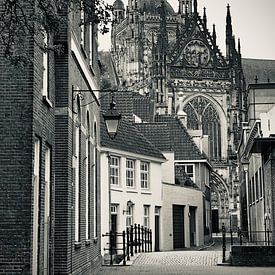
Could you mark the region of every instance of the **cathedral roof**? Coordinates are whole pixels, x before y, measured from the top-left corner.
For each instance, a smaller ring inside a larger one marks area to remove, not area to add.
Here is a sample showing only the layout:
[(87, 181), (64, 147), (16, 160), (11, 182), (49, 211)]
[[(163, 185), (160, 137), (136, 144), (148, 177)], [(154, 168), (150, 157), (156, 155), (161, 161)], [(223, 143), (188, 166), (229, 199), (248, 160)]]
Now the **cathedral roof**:
[(268, 78), (271, 82), (275, 82), (275, 60), (254, 59), (244, 58), (242, 60), (242, 64), (244, 75), (245, 75), (246, 83), (249, 84), (255, 83), (255, 77), (257, 76), (259, 82), (264, 83), (262, 82), (267, 82)]
[(121, 9), (119, 10), (124, 10), (124, 4), (122, 0), (115, 0), (115, 2), (113, 4), (113, 9), (116, 10)]
[[(161, 5), (162, 0), (140, 0), (140, 6), (143, 10), (144, 11), (152, 15), (159, 15), (158, 7), (162, 6)], [(173, 16), (177, 14), (175, 12), (171, 5), (166, 1), (168, 0), (164, 0), (165, 5), (166, 9), (166, 15), (169, 16)]]

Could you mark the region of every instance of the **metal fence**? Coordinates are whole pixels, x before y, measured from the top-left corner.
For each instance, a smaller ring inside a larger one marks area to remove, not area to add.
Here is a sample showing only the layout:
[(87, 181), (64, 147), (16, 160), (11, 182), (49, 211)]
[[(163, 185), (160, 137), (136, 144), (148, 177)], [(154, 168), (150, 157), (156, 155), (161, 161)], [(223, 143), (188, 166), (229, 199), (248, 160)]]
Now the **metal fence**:
[(239, 229), (235, 230), (230, 229), (227, 232), (224, 226), (222, 228), (222, 244), (223, 258), (223, 262), (225, 262), (226, 246), (228, 243), (228, 241), (231, 246), (234, 245), (238, 245), (253, 246), (257, 245), (262, 246), (268, 246), (272, 245), (272, 231), (267, 230), (263, 231), (243, 231)]
[(110, 265), (114, 265), (114, 260), (120, 262), (118, 261), (122, 260), (123, 265), (126, 265), (126, 261), (127, 261), (137, 253), (148, 252), (152, 252), (152, 230), (142, 226), (139, 224), (134, 224), (134, 226), (127, 227), (125, 231), (119, 232), (114, 232), (110, 231), (102, 235), (104, 237), (108, 237), (110, 241), (106, 244), (109, 246), (103, 249), (109, 251), (110, 259)]

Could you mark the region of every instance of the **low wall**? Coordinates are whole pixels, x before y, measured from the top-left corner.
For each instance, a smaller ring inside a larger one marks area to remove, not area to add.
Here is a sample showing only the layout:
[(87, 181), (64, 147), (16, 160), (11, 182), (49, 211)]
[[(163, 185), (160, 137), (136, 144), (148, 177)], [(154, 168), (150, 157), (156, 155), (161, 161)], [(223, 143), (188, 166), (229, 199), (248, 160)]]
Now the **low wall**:
[(231, 248), (231, 264), (234, 266), (275, 266), (275, 246), (247, 246), (233, 245)]

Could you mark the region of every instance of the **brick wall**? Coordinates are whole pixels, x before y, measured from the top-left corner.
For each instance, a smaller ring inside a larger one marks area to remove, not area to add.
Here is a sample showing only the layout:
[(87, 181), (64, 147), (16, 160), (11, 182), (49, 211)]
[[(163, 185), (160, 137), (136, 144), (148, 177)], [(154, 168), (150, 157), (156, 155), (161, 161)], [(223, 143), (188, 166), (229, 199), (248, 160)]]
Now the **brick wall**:
[[(0, 52), (1, 68), (1, 90), (2, 98), (0, 102), (1, 115), (0, 120), (1, 133), (0, 134), (1, 143), (0, 164), (0, 172), (1, 176), (0, 183), (1, 188), (0, 203), (1, 226), (0, 240), (1, 244), (0, 255), (1, 260), (0, 273), (4, 273), (21, 274), (23, 271), (30, 272), (32, 264), (32, 249), (33, 245), (32, 240), (33, 218), (33, 170), (34, 148), (34, 137), (38, 137), (41, 142), (40, 173), (39, 190), (39, 208), (38, 253), (37, 257), (38, 261), (38, 270), (43, 270), (44, 228), (45, 168), (45, 154), (46, 146), (50, 146), (52, 150), (52, 160), (54, 155), (54, 109), (43, 101), (42, 92), (42, 51), (36, 46), (34, 46), (31, 38), (27, 38), (26, 50), (30, 56), (33, 56), (33, 63), (26, 66), (20, 70), (13, 69), (3, 57), (2, 47)], [(49, 55), (49, 87), (50, 100), (54, 107), (54, 103), (55, 97), (54, 92), (54, 63), (53, 54)], [(51, 179), (52, 188), (54, 191), (54, 183), (53, 172)], [(42, 36), (37, 38), (42, 42)], [(52, 169), (54, 169), (54, 164), (52, 163)], [(54, 211), (51, 211), (53, 216)]]

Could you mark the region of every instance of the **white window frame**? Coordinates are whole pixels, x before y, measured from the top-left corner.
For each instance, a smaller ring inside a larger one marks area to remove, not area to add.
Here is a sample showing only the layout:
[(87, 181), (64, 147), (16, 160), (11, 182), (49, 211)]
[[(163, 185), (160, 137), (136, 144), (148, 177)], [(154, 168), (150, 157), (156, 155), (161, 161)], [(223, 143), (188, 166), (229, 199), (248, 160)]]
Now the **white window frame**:
[(79, 174), (80, 159), (79, 161), (80, 153), (80, 125), (78, 126), (76, 126), (75, 133), (75, 241), (78, 242), (79, 242), (79, 227), (80, 223), (79, 216), (79, 180), (80, 172)]
[(94, 220), (93, 218), (94, 223), (93, 224), (94, 234), (94, 238), (97, 238), (97, 221), (98, 223), (97, 216), (97, 193), (97, 172), (96, 174), (97, 168), (97, 162), (96, 155), (97, 157), (97, 152), (96, 143), (93, 149), (93, 161), (94, 165), (93, 166), (93, 214)]
[(112, 185), (119, 186), (120, 184), (120, 157), (111, 155), (113, 156), (110, 156), (110, 182)]
[(85, 179), (86, 187), (86, 192), (85, 209), (85, 213), (86, 229), (86, 240), (90, 239), (89, 220), (89, 210), (91, 206), (90, 205), (89, 195), (90, 191), (89, 184), (90, 186), (90, 177), (89, 179), (90, 173), (89, 174), (90, 166), (89, 168), (90, 163), (90, 159), (89, 144), (89, 138), (90, 137), (86, 138), (85, 146), (86, 152), (85, 164), (86, 170), (86, 175)]
[[(183, 170), (187, 176), (189, 176), (191, 180), (195, 183), (195, 165), (193, 164), (180, 164), (176, 166), (180, 167), (182, 170), (183, 168)], [(192, 167), (192, 173), (191, 173), (187, 171), (188, 169), (188, 167)]]
[(43, 65), (42, 82), (42, 95), (48, 99), (49, 99), (48, 81), (49, 66), (48, 63), (49, 58), (48, 49), (49, 41), (48, 43), (49, 36), (48, 38), (48, 33), (44, 30), (42, 34), (43, 36), (43, 42), (45, 47), (46, 47), (45, 51), (43, 51), (43, 59), (42, 63)]
[(127, 205), (126, 210), (126, 227), (129, 227), (134, 224), (133, 214), (134, 210), (133, 205)]
[(41, 169), (40, 165), (41, 151), (41, 142), (39, 138), (35, 137), (34, 150), (34, 156), (33, 177), (33, 230), (32, 235), (33, 233), (32, 240), (32, 274), (37, 274), (38, 268), (38, 261), (37, 257), (38, 253), (38, 244), (39, 238), (38, 234), (39, 220), (39, 200), (40, 174), (40, 169)]
[(131, 159), (126, 159), (126, 187), (129, 188), (134, 188), (135, 186), (135, 160)]
[(143, 225), (145, 228), (149, 228), (150, 226), (150, 205), (145, 205), (143, 206), (144, 210), (144, 214)]
[(50, 226), (51, 221), (50, 218), (51, 196), (51, 149), (48, 145), (46, 148), (45, 155), (45, 183), (44, 210), (44, 271), (48, 271), (49, 269), (49, 246)]
[[(149, 189), (150, 187), (150, 166), (148, 162), (141, 161), (140, 164), (140, 183), (141, 189)], [(147, 167), (146, 168), (146, 169), (143, 168)], [(142, 167), (143, 166), (145, 167)]]

